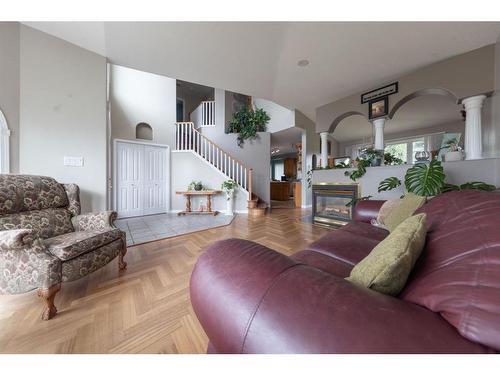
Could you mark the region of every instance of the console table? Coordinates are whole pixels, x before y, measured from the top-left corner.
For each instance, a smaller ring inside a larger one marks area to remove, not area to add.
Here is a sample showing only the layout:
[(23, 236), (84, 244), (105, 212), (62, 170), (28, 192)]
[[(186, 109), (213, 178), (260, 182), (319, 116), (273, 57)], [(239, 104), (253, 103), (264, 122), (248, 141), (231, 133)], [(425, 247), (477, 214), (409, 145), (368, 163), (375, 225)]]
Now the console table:
[[(186, 202), (185, 211), (178, 212), (178, 215), (199, 214), (209, 214), (214, 216), (218, 214), (218, 211), (212, 211), (211, 200), (212, 196), (222, 193), (220, 190), (204, 190), (198, 191), (194, 190), (192, 191), (177, 191), (176, 194), (180, 195), (184, 195)], [(199, 211), (193, 211), (191, 207), (191, 196), (207, 196), (207, 210), (205, 211), (197, 210)]]

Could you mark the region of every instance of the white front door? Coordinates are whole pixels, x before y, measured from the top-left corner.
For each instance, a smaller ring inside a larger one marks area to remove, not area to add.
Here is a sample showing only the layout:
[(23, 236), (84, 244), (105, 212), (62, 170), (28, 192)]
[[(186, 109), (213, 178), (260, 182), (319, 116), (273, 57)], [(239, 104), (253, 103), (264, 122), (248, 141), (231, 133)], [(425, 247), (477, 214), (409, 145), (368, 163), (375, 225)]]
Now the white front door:
[(163, 147), (116, 141), (116, 179), (115, 183), (116, 197), (116, 201), (115, 208), (120, 218), (138, 216), (150, 214), (163, 213), (167, 211), (167, 180), (168, 172), (167, 157), (168, 149)]

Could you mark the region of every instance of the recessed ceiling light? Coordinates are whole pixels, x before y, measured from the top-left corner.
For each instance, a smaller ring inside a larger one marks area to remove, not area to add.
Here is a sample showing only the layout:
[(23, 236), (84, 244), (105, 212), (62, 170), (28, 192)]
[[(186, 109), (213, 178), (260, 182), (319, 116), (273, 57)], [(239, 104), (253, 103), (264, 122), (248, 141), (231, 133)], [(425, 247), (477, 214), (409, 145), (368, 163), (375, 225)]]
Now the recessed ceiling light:
[(305, 59), (301, 59), (303, 60), (299, 60), (297, 64), (300, 67), (305, 67), (309, 65), (309, 60)]

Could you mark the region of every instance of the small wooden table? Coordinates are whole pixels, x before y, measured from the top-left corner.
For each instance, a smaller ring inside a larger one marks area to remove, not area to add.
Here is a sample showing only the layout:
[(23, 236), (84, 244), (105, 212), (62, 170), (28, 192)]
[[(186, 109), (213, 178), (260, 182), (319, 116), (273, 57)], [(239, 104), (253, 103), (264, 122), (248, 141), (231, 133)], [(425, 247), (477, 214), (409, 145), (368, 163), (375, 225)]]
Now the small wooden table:
[[(212, 211), (211, 200), (212, 196), (216, 195), (221, 193), (223, 191), (217, 190), (203, 190), (199, 191), (193, 190), (191, 191), (177, 191), (175, 194), (184, 195), (186, 199), (186, 204), (185, 211), (178, 212), (178, 215), (197, 214), (209, 214), (215, 216), (220, 212), (218, 211)], [(191, 196), (207, 196), (207, 211), (193, 211), (191, 207)]]

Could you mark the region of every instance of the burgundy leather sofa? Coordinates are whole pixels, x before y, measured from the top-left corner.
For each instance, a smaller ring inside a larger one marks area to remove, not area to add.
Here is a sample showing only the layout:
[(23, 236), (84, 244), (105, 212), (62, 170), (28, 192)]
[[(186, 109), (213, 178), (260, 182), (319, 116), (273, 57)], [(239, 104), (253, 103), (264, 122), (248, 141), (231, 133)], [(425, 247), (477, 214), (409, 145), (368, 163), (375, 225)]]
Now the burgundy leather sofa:
[(491, 353), (500, 352), (500, 194), (495, 192), (460, 191), (443, 194), (432, 199), (417, 212), (427, 212), (429, 228), (425, 248), (403, 292), (396, 298), (354, 285), (344, 280), (354, 265), (369, 253), (388, 233), (369, 224), (370, 219), (375, 217), (383, 201), (358, 202), (352, 222), (340, 229), (332, 231), (305, 249), (289, 257), (253, 242), (237, 239), (220, 241), (208, 247), (197, 263), (191, 279), (191, 299), (193, 307), (210, 340), (208, 352), (213, 353)]

